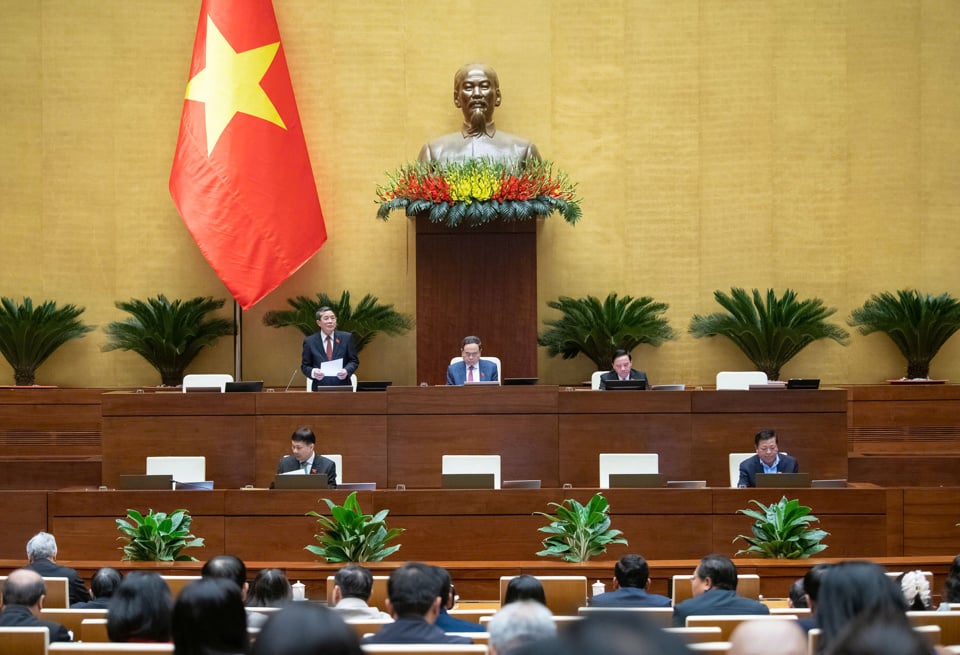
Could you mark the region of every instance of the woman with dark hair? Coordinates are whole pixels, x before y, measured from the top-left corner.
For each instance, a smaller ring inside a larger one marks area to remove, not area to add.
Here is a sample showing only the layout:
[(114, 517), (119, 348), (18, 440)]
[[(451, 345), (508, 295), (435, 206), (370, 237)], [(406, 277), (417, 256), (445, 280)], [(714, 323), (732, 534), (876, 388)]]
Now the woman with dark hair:
[(255, 578), (248, 591), (246, 603), (247, 607), (279, 607), (290, 601), (292, 596), (292, 590), (291, 585), (282, 570), (275, 568), (261, 570)]
[(932, 655), (936, 652), (923, 637), (908, 624), (904, 625), (899, 622), (892, 623), (866, 615), (862, 615), (849, 623), (825, 653), (825, 655)]
[(240, 590), (233, 581), (217, 578), (202, 578), (187, 585), (181, 591), (173, 608), (172, 629), (175, 655), (243, 655), (248, 652), (249, 642), (247, 634), (246, 615)]
[(945, 583), (944, 594), (942, 599), (944, 603), (960, 603), (960, 555), (957, 555), (953, 561), (949, 570)]
[(313, 655), (319, 653), (326, 655), (363, 655), (356, 631), (345, 623), (336, 612), (323, 607), (314, 606), (306, 603), (294, 603), (271, 615), (254, 642), (252, 655)]
[(541, 583), (535, 576), (523, 574), (515, 577), (510, 580), (506, 588), (503, 605), (519, 600), (534, 600), (546, 605), (545, 592)]
[(113, 642), (154, 642), (169, 643), (171, 639), (171, 620), (174, 601), (169, 586), (158, 573), (132, 571), (125, 576), (112, 596), (108, 607), (106, 627), (109, 639)]
[(903, 594), (895, 581), (890, 578), (882, 567), (874, 563), (863, 561), (846, 561), (833, 565), (823, 578), (819, 592), (817, 615), (821, 633), (821, 650), (828, 652), (832, 644), (851, 622), (861, 616), (868, 617), (896, 626), (911, 626), (906, 614), (906, 605)]

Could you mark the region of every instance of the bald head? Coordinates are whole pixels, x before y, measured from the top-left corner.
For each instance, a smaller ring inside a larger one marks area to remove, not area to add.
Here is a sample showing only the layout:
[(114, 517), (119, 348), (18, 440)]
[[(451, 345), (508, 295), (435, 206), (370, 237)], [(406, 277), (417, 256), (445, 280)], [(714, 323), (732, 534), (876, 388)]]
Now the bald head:
[(34, 571), (26, 569), (17, 569), (10, 573), (3, 587), (3, 606), (18, 605), (29, 607), (39, 606), (46, 591), (42, 577)]
[(730, 637), (731, 647), (729, 651), (729, 655), (767, 655), (771, 652), (770, 645), (777, 644), (776, 652), (780, 655), (805, 655), (807, 651), (807, 637), (795, 619), (744, 621), (733, 632)]

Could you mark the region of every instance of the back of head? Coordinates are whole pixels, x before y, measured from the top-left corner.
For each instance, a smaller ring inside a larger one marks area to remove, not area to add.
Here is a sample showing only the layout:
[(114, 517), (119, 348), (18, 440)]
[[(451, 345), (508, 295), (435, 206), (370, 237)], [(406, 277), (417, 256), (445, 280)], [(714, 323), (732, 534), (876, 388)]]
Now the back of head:
[(631, 613), (605, 613), (591, 615), (566, 627), (562, 637), (537, 641), (513, 651), (511, 655), (686, 655), (691, 652), (680, 637), (666, 632), (647, 618)]
[(960, 555), (956, 555), (948, 572), (945, 584), (943, 600), (949, 603), (960, 603)]
[(251, 655), (313, 655), (319, 653), (325, 655), (363, 655), (355, 629), (346, 624), (336, 612), (306, 603), (295, 603), (271, 615), (256, 637)]
[(823, 563), (815, 565), (808, 570), (803, 579), (804, 594), (808, 597), (812, 605), (811, 609), (816, 610), (815, 606), (818, 602), (820, 588), (824, 577), (832, 565)]
[(181, 590), (173, 609), (172, 628), (175, 655), (207, 655), (212, 652), (233, 653), (246, 653), (248, 646), (246, 623), (246, 613), (239, 588), (229, 580), (217, 578), (202, 578), (187, 585)]
[(808, 604), (807, 603), (803, 577), (799, 578), (791, 584), (788, 593), (788, 595), (792, 608), (807, 608)]
[(908, 622), (890, 622), (881, 617), (874, 617), (863, 615), (848, 623), (831, 644), (823, 652), (827, 655), (930, 655), (933, 651), (922, 635), (916, 632)]
[(94, 597), (99, 599), (111, 597), (119, 586), (122, 580), (120, 573), (116, 569), (109, 567), (104, 567), (97, 570), (94, 574), (91, 580), (91, 590)]
[(4, 583), (2, 594), (3, 606), (19, 605), (28, 607), (32, 607), (37, 604), (45, 593), (45, 586), (42, 577), (34, 571), (26, 569), (18, 569), (11, 572)]
[(646, 560), (642, 556), (635, 554), (629, 554), (620, 558), (615, 566), (614, 573), (619, 586), (624, 587), (645, 588), (647, 584), (649, 576), (649, 566)]
[(782, 620), (758, 621), (744, 621), (735, 628), (730, 637), (731, 646), (730, 655), (767, 655), (774, 650), (770, 644), (776, 644), (775, 652), (779, 655), (806, 655), (808, 649), (807, 636), (796, 620), (786, 618)]
[(39, 532), (30, 539), (26, 545), (26, 553), (29, 561), (32, 562), (39, 559), (52, 559), (56, 557), (58, 551), (56, 541), (52, 534), (45, 532)]
[(359, 565), (347, 565), (338, 570), (334, 577), (334, 584), (340, 588), (342, 597), (347, 598), (358, 598), (364, 601), (368, 600), (372, 592), (373, 580), (373, 576), (369, 569)]
[(818, 622), (821, 628), (824, 647), (829, 646), (846, 626), (850, 622), (860, 616), (881, 617), (893, 623), (909, 624), (905, 614), (905, 601), (897, 584), (887, 576), (883, 568), (873, 562), (859, 561), (846, 561), (833, 565), (823, 578), (820, 588), (817, 609)]
[(504, 606), (491, 619), (487, 626), (491, 648), (496, 651), (496, 655), (509, 655), (518, 648), (532, 642), (555, 637), (557, 632), (552, 613), (542, 603), (531, 600), (521, 600)]
[(698, 567), (697, 572), (701, 579), (710, 578), (713, 588), (736, 591), (738, 582), (736, 565), (728, 558), (717, 554), (713, 554), (702, 558)]
[(546, 604), (545, 591), (541, 582), (534, 576), (525, 574), (516, 576), (509, 581), (505, 592), (504, 601), (504, 605), (521, 600), (531, 600)]
[(107, 618), (107, 632), (111, 641), (116, 642), (136, 641), (141, 642), (169, 642), (171, 638), (171, 623), (174, 600), (166, 582), (158, 573), (133, 571), (125, 576), (111, 597)]
[(291, 600), (292, 596), (292, 589), (288, 579), (280, 569), (270, 568), (259, 572), (251, 585), (246, 600), (248, 606), (259, 607), (276, 607), (282, 605)]
[(245, 563), (238, 558), (232, 555), (218, 555), (206, 562), (201, 570), (201, 576), (205, 578), (216, 578), (230, 580), (242, 590), (246, 582), (247, 573)]
[(388, 596), (394, 612), (399, 617), (424, 617), (439, 597), (438, 590), (438, 580), (432, 566), (417, 562), (410, 562), (393, 571), (388, 580)]

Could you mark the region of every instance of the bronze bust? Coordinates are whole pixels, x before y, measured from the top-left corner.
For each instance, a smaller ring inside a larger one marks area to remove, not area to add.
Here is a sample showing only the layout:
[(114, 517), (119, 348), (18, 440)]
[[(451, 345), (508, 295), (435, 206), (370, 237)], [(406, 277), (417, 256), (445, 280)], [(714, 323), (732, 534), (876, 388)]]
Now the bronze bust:
[(540, 159), (540, 155), (535, 145), (517, 136), (503, 132), (497, 129), (493, 120), (494, 109), (502, 103), (497, 74), (491, 67), (483, 64), (467, 64), (457, 71), (454, 80), (454, 104), (463, 112), (464, 124), (460, 131), (442, 136), (424, 145), (419, 154), (419, 161), (460, 160), (483, 157), (514, 162), (522, 162), (533, 159)]

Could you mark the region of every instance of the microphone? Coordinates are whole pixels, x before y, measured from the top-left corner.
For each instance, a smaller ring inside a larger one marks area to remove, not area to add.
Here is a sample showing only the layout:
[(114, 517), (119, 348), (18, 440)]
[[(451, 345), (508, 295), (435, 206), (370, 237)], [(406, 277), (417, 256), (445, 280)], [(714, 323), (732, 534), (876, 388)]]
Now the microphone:
[(299, 369), (295, 368), (285, 388), (284, 392), (287, 392), (289, 389), (295, 376)]

